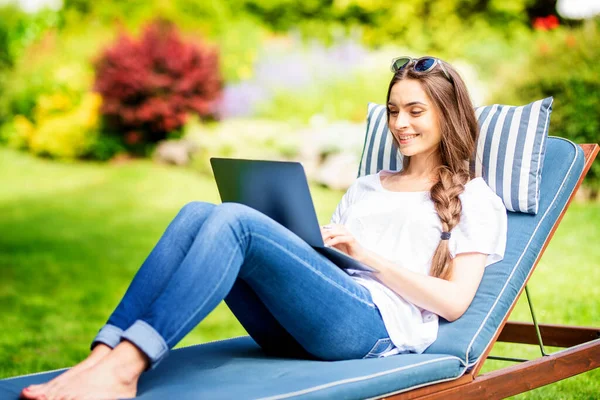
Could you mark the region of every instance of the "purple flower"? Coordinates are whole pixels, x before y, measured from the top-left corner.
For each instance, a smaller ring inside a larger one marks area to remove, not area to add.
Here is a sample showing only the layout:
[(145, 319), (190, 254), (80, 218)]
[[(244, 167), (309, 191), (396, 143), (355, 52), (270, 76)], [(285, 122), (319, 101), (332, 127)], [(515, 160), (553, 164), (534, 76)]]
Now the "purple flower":
[(274, 94), (282, 92), (296, 93), (315, 86), (325, 88), (327, 84), (335, 80), (344, 79), (355, 72), (369, 53), (358, 42), (348, 39), (328, 48), (316, 41), (304, 46), (299, 39), (293, 37), (287, 41), (278, 41), (266, 44), (254, 67), (254, 77), (250, 80), (225, 87), (221, 110), (222, 117), (251, 116), (257, 111), (257, 104), (270, 100)]
[(260, 63), (256, 66), (255, 80), (260, 84), (275, 90), (280, 89), (298, 89), (310, 85), (312, 78), (310, 69), (306, 61), (306, 56), (301, 53), (294, 53), (281, 56), (272, 56), (262, 59)]
[(224, 118), (235, 117), (241, 117), (250, 116), (254, 114), (259, 104), (270, 99), (271, 95), (264, 87), (252, 82), (243, 82), (225, 87), (220, 107), (220, 113)]

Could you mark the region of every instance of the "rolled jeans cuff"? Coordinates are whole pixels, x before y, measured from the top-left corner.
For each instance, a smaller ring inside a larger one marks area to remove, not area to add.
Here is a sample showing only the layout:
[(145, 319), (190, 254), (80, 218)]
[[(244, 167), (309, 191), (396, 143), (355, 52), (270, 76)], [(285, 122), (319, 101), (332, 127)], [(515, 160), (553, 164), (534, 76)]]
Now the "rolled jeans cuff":
[(149, 324), (141, 320), (136, 320), (121, 336), (121, 340), (126, 340), (130, 342), (140, 349), (148, 358), (150, 361), (150, 369), (154, 368), (159, 364), (161, 360), (167, 356), (169, 349), (165, 341), (159, 333)]
[(112, 348), (116, 347), (121, 341), (121, 336), (123, 333), (122, 329), (110, 324), (105, 324), (100, 330), (92, 342), (91, 349), (93, 349), (97, 344), (101, 343), (106, 345)]

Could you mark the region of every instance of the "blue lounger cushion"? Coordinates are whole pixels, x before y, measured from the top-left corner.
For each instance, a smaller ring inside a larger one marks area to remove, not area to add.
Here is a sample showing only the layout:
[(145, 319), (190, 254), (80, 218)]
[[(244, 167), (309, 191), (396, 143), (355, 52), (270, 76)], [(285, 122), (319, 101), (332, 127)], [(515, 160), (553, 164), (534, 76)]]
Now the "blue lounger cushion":
[[(397, 393), (426, 385), (457, 378), (480, 359), (519, 293), (556, 221), (574, 190), (584, 167), (583, 150), (566, 139), (550, 137), (548, 141), (540, 191), (540, 202), (538, 215), (509, 212), (507, 249), (503, 260), (487, 268), (473, 303), (461, 318), (451, 323), (442, 320), (438, 338), (423, 354), (403, 354), (386, 358), (329, 362), (275, 358), (265, 356), (249, 337), (233, 339), (175, 350), (158, 368), (143, 374), (138, 391), (141, 399), (188, 398), (335, 398), (358, 399)], [(47, 381), (61, 372), (52, 372), (0, 380), (0, 398), (15, 399), (20, 390), (29, 384)]]
[[(352, 398), (357, 399), (374, 397), (412, 387), (426, 384), (432, 381), (444, 381), (459, 377), (465, 369), (458, 358), (446, 355), (422, 354), (409, 354), (401, 357), (327, 362), (267, 357), (249, 336), (232, 339), (174, 350), (157, 368), (142, 375), (138, 390), (138, 398), (143, 400), (186, 399), (278, 399), (299, 397), (310, 399)], [(63, 371), (32, 375), (0, 381), (0, 399), (15, 399), (24, 386), (47, 381)]]

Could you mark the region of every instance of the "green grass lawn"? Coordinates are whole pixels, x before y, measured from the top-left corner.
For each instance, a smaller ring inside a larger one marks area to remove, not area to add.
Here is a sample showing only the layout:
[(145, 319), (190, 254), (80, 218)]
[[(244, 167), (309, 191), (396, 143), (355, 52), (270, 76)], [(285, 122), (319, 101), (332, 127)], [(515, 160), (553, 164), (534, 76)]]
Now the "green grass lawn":
[[(121, 165), (105, 165), (90, 163), (63, 164), (33, 158), (24, 154), (0, 148), (0, 378), (70, 366), (86, 356), (90, 341), (119, 301), (135, 272), (171, 220), (185, 203), (195, 200), (218, 202), (218, 194), (213, 180), (189, 170), (156, 165), (144, 160)], [(574, 204), (563, 221), (530, 283), (530, 290), (540, 322), (597, 326), (600, 321), (600, 247), (596, 245), (600, 234), (600, 204)], [(600, 369), (524, 394), (518, 398), (593, 399), (600, 393)], [(181, 341), (180, 346), (246, 334), (223, 304)], [(326, 223), (343, 193), (311, 187), (320, 222)], [(494, 348), (493, 354), (534, 356), (538, 350), (535, 346), (499, 345)], [(522, 298), (510, 319), (529, 320), (526, 304)], [(506, 365), (501, 362), (488, 362), (483, 371)]]

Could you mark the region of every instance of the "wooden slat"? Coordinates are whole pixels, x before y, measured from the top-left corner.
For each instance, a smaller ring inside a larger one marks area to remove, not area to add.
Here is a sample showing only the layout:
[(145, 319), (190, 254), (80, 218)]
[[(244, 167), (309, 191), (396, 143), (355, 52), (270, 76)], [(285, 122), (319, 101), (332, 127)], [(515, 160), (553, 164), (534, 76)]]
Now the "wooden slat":
[[(546, 248), (550, 242), (565, 213), (574, 198), (577, 191), (581, 185), (594, 160), (600, 149), (599, 144), (581, 144), (580, 147), (582, 148), (584, 155), (584, 166), (579, 179), (573, 191), (560, 215), (557, 219), (536, 260), (530, 272), (525, 281), (525, 285), (527, 284)], [(476, 377), (479, 373), (493, 346), (503, 329), (523, 290), (524, 286), (515, 298), (499, 329), (488, 345), (479, 361), (470, 372), (473, 377)]]
[(500, 399), (534, 389), (600, 367), (600, 339), (591, 342), (558, 352), (548, 356), (481, 375), (470, 383), (421, 397), (422, 400), (436, 400), (441, 399), (448, 400), (487, 399)]
[[(540, 331), (544, 345), (560, 347), (570, 347), (600, 338), (600, 328), (568, 326), (559, 325), (539, 324)], [(497, 340), (500, 342), (505, 342), (527, 344), (539, 344), (534, 325), (532, 323), (508, 321)]]
[(392, 395), (381, 398), (380, 400), (408, 400), (421, 398), (422, 396), (434, 393), (466, 384), (472, 382), (472, 375), (466, 374), (455, 380), (432, 385), (417, 389), (412, 390), (408, 392), (402, 393), (396, 395)]
[(581, 144), (580, 146), (582, 149), (584, 153), (584, 158), (586, 162), (586, 167), (588, 168), (584, 168), (587, 174), (587, 170), (593, 161), (597, 154), (599, 150), (599, 145), (597, 144)]

